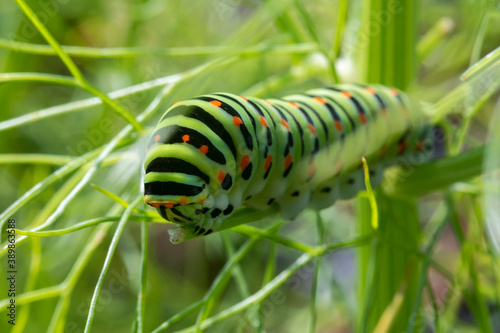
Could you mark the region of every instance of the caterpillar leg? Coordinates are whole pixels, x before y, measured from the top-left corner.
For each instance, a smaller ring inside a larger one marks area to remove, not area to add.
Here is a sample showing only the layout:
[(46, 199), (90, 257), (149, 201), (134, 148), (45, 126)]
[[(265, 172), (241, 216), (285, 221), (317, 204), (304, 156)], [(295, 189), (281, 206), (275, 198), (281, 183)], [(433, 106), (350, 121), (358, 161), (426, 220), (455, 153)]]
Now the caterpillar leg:
[[(363, 168), (359, 168), (348, 174), (341, 176), (339, 180), (340, 188), (339, 199), (350, 199), (355, 197), (359, 191), (364, 190), (366, 186), (365, 183), (365, 176)], [(370, 183), (372, 187), (378, 187), (381, 183), (383, 179), (383, 171), (384, 166), (381, 162), (369, 167)]]
[(245, 205), (254, 209), (263, 210), (267, 209), (280, 198), (283, 197), (286, 190), (287, 182), (283, 179), (279, 179), (281, 180), (271, 181), (269, 187), (264, 188), (261, 193), (250, 198), (245, 201)]
[(372, 187), (377, 187), (381, 185), (383, 179), (384, 171), (384, 167), (383, 163), (378, 162), (380, 163), (378, 163), (374, 165), (369, 165), (369, 169), (370, 181)]
[(343, 200), (354, 198), (360, 190), (361, 190), (365, 187), (364, 180), (364, 172), (362, 168), (359, 168), (348, 174), (341, 176), (339, 180), (340, 189), (339, 198)]
[(320, 185), (316, 191), (312, 195), (309, 204), (311, 208), (318, 210), (324, 209), (331, 206), (335, 201), (339, 199), (340, 188), (339, 185), (339, 180), (337, 177), (333, 179)]
[(304, 210), (308, 206), (311, 196), (311, 191), (305, 190), (295, 190), (288, 192), (278, 199), (278, 203), (280, 208), (280, 213), (283, 218), (288, 219), (293, 219)]
[(207, 235), (213, 232), (214, 231), (220, 226), (222, 219), (205, 219), (205, 221), (204, 222), (195, 224), (194, 229), (194, 234), (199, 235)]

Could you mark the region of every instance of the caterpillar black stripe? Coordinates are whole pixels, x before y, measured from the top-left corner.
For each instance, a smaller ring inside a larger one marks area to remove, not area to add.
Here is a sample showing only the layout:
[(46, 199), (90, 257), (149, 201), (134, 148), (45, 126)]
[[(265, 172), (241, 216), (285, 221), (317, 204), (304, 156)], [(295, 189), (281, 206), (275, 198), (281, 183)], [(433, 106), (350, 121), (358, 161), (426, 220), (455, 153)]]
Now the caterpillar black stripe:
[(196, 224), (195, 230), (200, 234), (208, 234), (242, 205), (263, 210), (276, 203), (284, 217), (292, 218), (309, 206), (316, 209), (328, 208), (335, 200), (351, 198), (364, 186), (362, 170), (360, 166), (361, 157), (365, 156), (371, 165), (373, 186), (381, 182), (384, 167), (395, 162), (398, 157), (422, 149), (430, 140), (431, 128), (423, 115), (407, 96), (394, 88), (378, 85), (341, 84), (331, 87), (311, 90), (305, 93), (288, 96), (281, 99), (268, 99), (248, 98), (227, 93), (205, 95), (175, 103), (162, 117), (151, 137), (146, 150), (144, 186), (146, 203), (156, 208), (164, 219), (179, 223)]

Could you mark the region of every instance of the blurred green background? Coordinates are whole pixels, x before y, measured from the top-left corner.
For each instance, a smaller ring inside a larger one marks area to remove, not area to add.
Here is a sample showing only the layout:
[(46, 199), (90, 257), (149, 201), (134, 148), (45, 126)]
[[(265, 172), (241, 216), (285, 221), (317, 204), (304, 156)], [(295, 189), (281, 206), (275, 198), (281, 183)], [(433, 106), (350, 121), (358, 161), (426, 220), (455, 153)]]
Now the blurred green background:
[[(428, 105), (438, 102), (461, 86), (460, 74), (500, 44), (500, 9), (498, 1), (448, 0), (396, 1), (382, 0), (335, 1), (239, 0), (191, 1), (170, 0), (124, 1), (31, 0), (26, 2), (60, 45), (78, 47), (65, 49), (88, 82), (100, 92), (122, 91), (121, 105), (135, 117), (155, 104), (157, 109), (143, 125), (150, 129), (172, 102), (199, 94), (220, 91), (264, 97), (276, 97), (338, 82), (373, 82), (394, 85)], [(204, 298), (224, 266), (249, 238), (257, 242), (227, 277), (233, 277), (219, 293), (212, 293), (213, 306), (208, 317), (246, 299), (252, 306), (207, 328), (207, 332), (383, 332), (387, 331), (500, 332), (500, 266), (483, 220), (488, 213), (482, 206), (486, 191), (481, 178), (465, 178), (456, 186), (421, 196), (410, 189), (396, 197), (377, 191), (380, 214), (380, 234), (373, 239), (326, 254), (302, 268), (262, 300), (248, 298), (283, 270), (287, 272), (302, 252), (251, 232), (246, 235), (228, 231), (172, 246), (165, 223), (148, 223), (148, 255), (141, 251), (141, 223), (127, 223), (104, 280), (93, 317), (92, 332), (152, 331), (173, 316)], [(110, 106), (67, 104), (95, 97), (84, 89), (41, 81), (40, 73), (72, 77), (68, 69), (15, 1), (1, 0), (0, 19), (0, 153), (0, 211), (7, 212), (20, 197), (69, 162), (108, 143), (128, 124)], [(46, 238), (31, 237), (17, 248), (17, 326), (8, 325), (5, 314), (7, 282), (1, 278), (2, 308), (1, 332), (83, 332), (94, 292), (117, 223)], [(124, 213), (121, 207), (88, 184), (93, 183), (131, 202), (140, 191), (141, 161), (147, 130), (129, 134), (110, 160), (99, 166), (66, 207), (63, 203), (91, 165), (85, 164), (60, 177), (10, 215), (19, 229), (29, 230), (51, 219), (50, 229), (63, 229), (89, 219)], [(313, 247), (318, 243), (333, 244), (352, 240), (370, 230), (370, 212), (365, 193), (358, 199), (336, 204), (319, 215), (309, 211), (285, 225), (271, 217), (251, 225), (262, 229), (281, 223), (273, 230), (291, 241)], [(498, 129), (493, 123), (495, 97), (478, 104), (481, 96), (494, 94), (475, 82), (471, 108), (464, 107), (466, 94), (451, 95), (449, 116), (438, 121), (447, 134), (446, 155), (457, 155), (488, 140)], [(197, 308), (167, 330), (188, 332), (202, 313)], [(136, 325), (138, 295), (142, 287), (146, 287), (143, 323)], [(147, 281), (141, 281), (141, 257), (148, 258)], [(31, 77), (14, 80), (6, 73), (31, 73)], [(2, 251), (1, 268), (4, 277), (7, 257)], [(149, 88), (142, 83), (166, 77)], [(497, 168), (498, 162), (492, 161), (489, 168)], [(39, 110), (43, 119), (35, 119)], [(488, 155), (497, 156), (495, 148)]]

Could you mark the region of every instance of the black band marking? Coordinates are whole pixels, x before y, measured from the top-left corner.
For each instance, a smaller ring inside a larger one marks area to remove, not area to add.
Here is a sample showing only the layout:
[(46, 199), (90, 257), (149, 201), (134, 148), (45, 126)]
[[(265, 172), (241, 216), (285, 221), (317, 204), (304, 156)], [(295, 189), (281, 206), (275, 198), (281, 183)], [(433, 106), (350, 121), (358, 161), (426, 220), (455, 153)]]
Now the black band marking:
[(210, 184), (210, 179), (208, 175), (204, 173), (197, 167), (190, 163), (178, 158), (170, 157), (158, 157), (149, 163), (146, 169), (146, 174), (150, 172), (175, 173), (180, 173), (192, 175), (196, 176), (202, 179), (206, 184)]
[(191, 118), (196, 119), (208, 126), (229, 148), (233, 155), (236, 161), (236, 148), (232, 137), (219, 120), (218, 120), (204, 109), (198, 106), (194, 105), (178, 105), (172, 109), (164, 115), (161, 121), (168, 118), (178, 115), (182, 115)]
[(203, 187), (195, 186), (174, 182), (167, 182), (155, 181), (155, 182), (144, 183), (145, 189), (145, 195), (157, 195), (162, 196), (166, 195), (179, 196), (195, 196), (199, 194), (203, 191)]
[[(217, 101), (222, 104), (218, 107), (220, 108), (233, 117), (236, 117), (241, 118), (241, 114), (238, 113), (232, 106), (228, 104), (223, 101), (209, 97), (202, 97), (204, 96), (195, 98), (196, 99), (206, 101), (206, 102)], [(239, 126), (239, 128), (245, 141), (247, 147), (251, 152), (253, 149), (253, 137), (249, 132), (244, 122)]]
[(189, 136), (189, 141), (186, 143), (190, 144), (199, 149), (200, 147), (204, 145), (208, 147), (208, 151), (206, 154), (206, 156), (217, 163), (224, 165), (226, 162), (224, 155), (209, 139), (199, 132), (193, 129), (181, 126), (175, 125), (169, 125), (156, 130), (151, 137), (149, 147), (155, 143), (155, 136), (159, 134), (161, 139), (158, 143), (168, 144), (179, 143), (184, 142), (183, 138), (184, 134)]

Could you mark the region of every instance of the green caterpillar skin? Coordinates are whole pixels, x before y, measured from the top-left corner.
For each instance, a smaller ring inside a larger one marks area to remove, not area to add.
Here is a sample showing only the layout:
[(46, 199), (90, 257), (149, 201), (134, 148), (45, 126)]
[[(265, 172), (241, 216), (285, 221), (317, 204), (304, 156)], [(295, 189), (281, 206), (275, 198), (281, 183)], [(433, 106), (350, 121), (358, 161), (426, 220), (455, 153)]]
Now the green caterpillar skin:
[(395, 162), (399, 156), (422, 149), (424, 142), (429, 138), (430, 128), (423, 115), (411, 102), (408, 97), (396, 89), (379, 85), (366, 86), (350, 84), (341, 84), (331, 87), (311, 90), (305, 93), (267, 100), (243, 97), (227, 93), (219, 93), (192, 98), (174, 104), (162, 117), (150, 139), (145, 160), (144, 201), (157, 209), (160, 215), (168, 221), (184, 224), (196, 224), (195, 233), (208, 234), (218, 227), (221, 221), (243, 205), (264, 211), (275, 202), (284, 218), (293, 218), (307, 207), (321, 209), (330, 206), (338, 199), (352, 198), (365, 186), (360, 159), (364, 155), (370, 163), (372, 175), (371, 180), (374, 186), (381, 182), (384, 167)]

